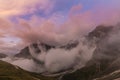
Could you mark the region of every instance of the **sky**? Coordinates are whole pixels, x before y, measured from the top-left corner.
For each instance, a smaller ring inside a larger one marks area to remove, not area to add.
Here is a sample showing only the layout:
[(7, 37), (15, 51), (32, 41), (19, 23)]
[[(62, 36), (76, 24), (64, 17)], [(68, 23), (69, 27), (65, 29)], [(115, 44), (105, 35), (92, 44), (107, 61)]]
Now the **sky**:
[(38, 37), (43, 38), (43, 36), (47, 36), (43, 39), (48, 40), (46, 39), (53, 41), (51, 40), (58, 42), (61, 40), (65, 40), (64, 39), (63, 37), (59, 38), (55, 36), (64, 36), (73, 36), (86, 34), (95, 28), (96, 25), (104, 24), (107, 25), (113, 25), (119, 22), (120, 16), (120, 0), (0, 0), (0, 43), (1, 43), (0, 47), (0, 51), (3, 52), (8, 53), (6, 52), (12, 53), (16, 53), (16, 50), (20, 49), (28, 44), (36, 41), (40, 39)]

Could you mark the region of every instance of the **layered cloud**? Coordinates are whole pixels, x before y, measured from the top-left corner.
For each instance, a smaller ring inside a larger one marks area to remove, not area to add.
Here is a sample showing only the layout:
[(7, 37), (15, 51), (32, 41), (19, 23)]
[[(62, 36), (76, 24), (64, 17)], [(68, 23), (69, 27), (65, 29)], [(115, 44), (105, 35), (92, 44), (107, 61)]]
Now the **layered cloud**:
[(33, 13), (38, 10), (41, 10), (45, 12), (48, 12), (51, 8), (53, 4), (51, 0), (28, 0), (30, 1), (26, 0), (0, 0), (0, 17), (7, 17), (17, 15), (26, 14)]
[[(85, 4), (81, 3), (74, 5), (72, 5), (68, 12), (65, 15), (65, 13), (61, 11), (60, 7), (63, 7), (62, 4), (56, 5), (55, 3), (59, 4), (58, 3), (57, 0), (29, 0), (31, 1), (25, 0), (18, 0), (20, 1), (14, 0), (0, 0), (0, 17), (9, 17), (14, 16), (15, 19), (16, 17), (15, 15), (25, 15), (25, 17), (31, 14), (30, 19), (29, 19), (18, 17), (17, 18), (17, 23), (11, 20), (5, 19), (0, 19), (0, 38), (6, 37), (6, 36), (19, 38), (25, 45), (28, 41), (28, 43), (37, 42), (35, 41), (39, 40), (47, 42), (51, 42), (52, 45), (54, 41), (54, 43), (66, 42), (72, 39), (75, 39), (82, 35), (82, 36), (85, 35), (91, 31), (98, 25), (104, 24), (107, 25), (113, 25), (117, 24), (120, 20), (120, 15), (119, 0), (109, 0), (104, 1), (104, 0), (95, 1), (95, 3), (92, 3), (93, 6), (93, 7), (88, 8), (87, 9)], [(37, 14), (36, 10), (37, 11), (39, 12), (37, 13), (44, 12), (44, 14), (49, 13), (52, 9), (53, 13), (50, 14), (49, 17), (44, 16), (40, 15), (42, 14), (36, 15)], [(59, 1), (62, 3), (62, 2), (65, 3), (64, 5), (68, 3), (64, 11), (66, 10), (67, 6), (69, 6), (69, 2), (68, 0), (64, 2), (64, 0)], [(13, 38), (13, 42), (17, 40)], [(93, 2), (94, 2), (94, 0), (92, 1)], [(91, 5), (91, 3), (89, 4), (90, 5)], [(58, 8), (57, 10), (55, 9)]]

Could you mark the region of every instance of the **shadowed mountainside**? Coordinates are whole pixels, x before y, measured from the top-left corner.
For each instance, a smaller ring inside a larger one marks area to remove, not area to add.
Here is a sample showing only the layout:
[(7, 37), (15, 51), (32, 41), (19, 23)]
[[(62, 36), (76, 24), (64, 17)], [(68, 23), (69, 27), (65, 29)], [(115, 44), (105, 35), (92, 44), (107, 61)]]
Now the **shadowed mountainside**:
[[(119, 78), (120, 78), (120, 73), (116, 71), (119, 71), (120, 69), (120, 56), (119, 52), (120, 54), (119, 46), (118, 48), (116, 44), (115, 46), (113, 42), (113, 44), (109, 44), (109, 42), (107, 40), (110, 38), (107, 36), (111, 35), (110, 33), (112, 32), (113, 28), (113, 27), (98, 26), (96, 29), (89, 33), (91, 34), (88, 35), (88, 39), (93, 39), (91, 40), (95, 39), (97, 46), (96, 50), (94, 52), (92, 59), (87, 63), (85, 67), (81, 68), (81, 69), (76, 71), (76, 72), (64, 75), (62, 79), (63, 80), (94, 80), (92, 79), (97, 80), (113, 80)], [(94, 79), (97, 78), (99, 79)]]

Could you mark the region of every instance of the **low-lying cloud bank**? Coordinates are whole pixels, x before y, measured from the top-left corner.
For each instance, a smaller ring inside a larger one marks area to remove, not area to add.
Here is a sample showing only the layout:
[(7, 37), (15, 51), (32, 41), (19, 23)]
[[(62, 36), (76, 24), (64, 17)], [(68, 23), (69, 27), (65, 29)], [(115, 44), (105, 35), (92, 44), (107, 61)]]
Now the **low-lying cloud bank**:
[[(29, 46), (29, 50), (30, 54), (32, 57), (31, 59), (19, 58), (16, 57), (16, 58), (13, 57), (12, 59), (7, 57), (8, 58), (3, 58), (2, 60), (9, 62), (15, 65), (17, 65), (21, 67), (26, 70), (39, 73), (55, 73), (65, 71), (71, 69), (76, 70), (86, 65), (86, 64), (91, 58), (95, 49), (95, 45), (90, 43), (91, 42), (88, 42), (84, 39), (83, 39), (79, 41), (80, 42), (76, 44), (78, 45), (74, 47), (72, 43), (72, 45), (68, 45), (64, 47), (61, 47), (61, 45), (58, 45), (53, 48), (50, 48), (47, 52), (47, 47), (44, 46), (44, 42), (42, 46), (40, 43), (36, 43), (36, 48), (33, 43)], [(70, 48), (65, 48), (67, 47), (72, 47)], [(50, 47), (52, 46), (51, 44)], [(70, 42), (69, 44), (71, 44)]]

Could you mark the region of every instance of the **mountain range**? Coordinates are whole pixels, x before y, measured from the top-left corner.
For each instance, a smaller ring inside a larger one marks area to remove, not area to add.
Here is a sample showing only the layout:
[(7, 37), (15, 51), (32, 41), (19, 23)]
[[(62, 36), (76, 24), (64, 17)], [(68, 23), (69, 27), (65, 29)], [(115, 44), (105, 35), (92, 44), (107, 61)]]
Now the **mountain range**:
[[(120, 80), (120, 57), (119, 42), (118, 45), (113, 43), (113, 44), (108, 41), (109, 38), (115, 29), (114, 30), (114, 26), (105, 26), (101, 25), (97, 27), (85, 37), (89, 40), (94, 40), (97, 45), (97, 47), (94, 52), (92, 57), (91, 60), (89, 60), (85, 66), (80, 69), (75, 71), (71, 73), (63, 74), (52, 77), (44, 76), (41, 74), (29, 72), (24, 70), (17, 66), (10, 64), (6, 62), (0, 61), (0, 80)], [(24, 58), (33, 59), (34, 61), (38, 61), (33, 57), (32, 57), (29, 51), (29, 47), (28, 46), (23, 49), (22, 49), (20, 53), (17, 54), (13, 57)], [(58, 46), (59, 48), (69, 50), (75, 47), (79, 44), (77, 41), (74, 41), (74, 42), (66, 44), (67, 45)], [(44, 49), (46, 52), (53, 48), (57, 48), (56, 46), (50, 45), (43, 43), (40, 45), (42, 46), (46, 49)], [(30, 45), (33, 45), (37, 54), (37, 52), (40, 53), (41, 51), (40, 49), (39, 51), (37, 44), (34, 43)], [(0, 53), (0, 58), (4, 58), (6, 56), (2, 56)]]

